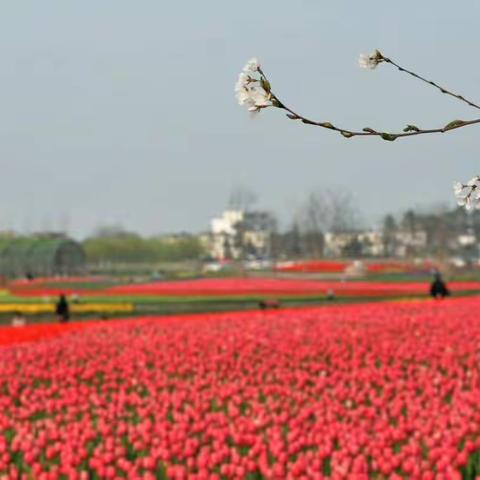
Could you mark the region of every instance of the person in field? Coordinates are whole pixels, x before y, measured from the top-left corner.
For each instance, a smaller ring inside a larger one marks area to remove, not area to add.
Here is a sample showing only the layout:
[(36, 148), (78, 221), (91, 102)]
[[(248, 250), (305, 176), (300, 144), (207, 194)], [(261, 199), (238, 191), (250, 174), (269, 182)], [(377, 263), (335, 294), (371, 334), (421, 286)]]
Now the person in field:
[(58, 301), (56, 305), (56, 312), (58, 319), (60, 323), (66, 323), (69, 321), (70, 317), (69, 305), (67, 301), (65, 294), (61, 294)]
[(440, 272), (436, 271), (434, 275), (434, 278), (431, 284), (430, 289), (430, 295), (434, 298), (444, 298), (450, 294), (446, 284), (442, 278)]
[(278, 309), (280, 306), (280, 302), (276, 299), (264, 299), (266, 300), (261, 300), (258, 305), (261, 310), (272, 309)]
[(328, 289), (326, 295), (326, 299), (330, 301), (331, 301), (335, 300), (336, 296), (335, 291), (332, 289)]

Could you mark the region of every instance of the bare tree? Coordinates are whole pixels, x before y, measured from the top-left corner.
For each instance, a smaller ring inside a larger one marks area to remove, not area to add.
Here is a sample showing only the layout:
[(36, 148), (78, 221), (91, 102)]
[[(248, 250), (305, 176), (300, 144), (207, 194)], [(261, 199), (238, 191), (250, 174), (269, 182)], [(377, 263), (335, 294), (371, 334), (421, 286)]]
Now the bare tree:
[(329, 222), (328, 229), (334, 233), (347, 232), (359, 228), (359, 215), (353, 204), (353, 200), (350, 194), (346, 192), (327, 191), (325, 195), (329, 214)]
[(303, 239), (301, 233), (298, 219), (294, 219), (289, 229), (282, 235), (276, 234), (276, 243), (275, 248), (276, 252), (282, 251), (289, 258), (297, 258), (301, 257), (304, 250)]
[(348, 193), (329, 190), (327, 191), (313, 192), (309, 194), (305, 203), (301, 208), (300, 217), (305, 230), (314, 231), (328, 231), (337, 233), (349, 231), (359, 228), (358, 213), (353, 205), (352, 197)]
[(248, 211), (257, 202), (258, 198), (257, 194), (251, 190), (242, 186), (240, 186), (233, 189), (230, 195), (229, 201), (228, 203), (230, 208), (237, 210)]
[(323, 255), (324, 241), (324, 236), (328, 215), (328, 211), (327, 206), (322, 195), (317, 193), (310, 193), (305, 202), (301, 207), (298, 216), (298, 222), (304, 241), (305, 252), (310, 256), (317, 257)]
[(338, 233), (350, 231), (358, 228), (358, 216), (351, 197), (348, 193), (329, 190), (324, 192), (313, 192), (308, 195), (307, 199), (300, 209), (298, 217), (308, 253), (314, 256), (320, 256), (323, 252), (324, 234), (328, 232)]
[(394, 256), (396, 251), (397, 244), (395, 234), (398, 229), (397, 223), (394, 216), (388, 213), (384, 218), (382, 223), (383, 243), (384, 254), (388, 257), (389, 256)]
[(119, 224), (108, 224), (104, 225), (101, 225), (96, 228), (92, 235), (92, 238), (116, 238), (135, 237), (139, 237), (139, 235), (133, 232), (129, 231)]

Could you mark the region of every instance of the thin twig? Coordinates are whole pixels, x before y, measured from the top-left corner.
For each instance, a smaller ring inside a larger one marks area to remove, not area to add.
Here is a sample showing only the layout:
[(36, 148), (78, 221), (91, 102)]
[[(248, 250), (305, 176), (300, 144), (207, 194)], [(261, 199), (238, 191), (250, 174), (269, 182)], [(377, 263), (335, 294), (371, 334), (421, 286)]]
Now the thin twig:
[(454, 93), (432, 81), (425, 78), (399, 65), (395, 62), (389, 58), (382, 56), (383, 61), (392, 65), (396, 67), (399, 71), (404, 72), (440, 90), (440, 92), (451, 96), (466, 103), (470, 106), (480, 110), (480, 106), (465, 98), (464, 96)]
[[(437, 133), (445, 133), (463, 127), (480, 123), (480, 118), (469, 120), (456, 120), (448, 123), (443, 127), (428, 129), (422, 129), (410, 124), (401, 132), (385, 132), (366, 127), (360, 131), (352, 130), (335, 126), (329, 122), (321, 122), (312, 120), (296, 112), (287, 106), (272, 92), (268, 92), (270, 93), (273, 106), (280, 108), (288, 112), (287, 117), (292, 120), (299, 120), (304, 124), (316, 126), (335, 131), (347, 138), (358, 136), (376, 136), (388, 141), (393, 141), (398, 138)], [(270, 84), (264, 72), (259, 68), (258, 70), (263, 79)], [(435, 84), (436, 88), (440, 88)]]
[[(343, 128), (337, 127), (328, 122), (319, 122), (311, 120), (295, 112), (281, 102), (278, 108), (282, 108), (290, 113), (289, 118), (293, 120), (299, 120), (306, 124), (317, 126), (336, 131), (347, 137), (360, 136), (379, 136), (386, 140), (394, 140), (398, 138), (435, 133), (443, 133), (466, 126), (480, 123), (480, 118), (466, 121), (458, 121), (458, 123), (453, 125), (440, 128), (426, 129), (421, 129), (405, 132), (394, 133), (377, 131), (369, 128), (361, 131), (356, 131)], [(278, 98), (272, 94), (272, 95), (278, 102)]]

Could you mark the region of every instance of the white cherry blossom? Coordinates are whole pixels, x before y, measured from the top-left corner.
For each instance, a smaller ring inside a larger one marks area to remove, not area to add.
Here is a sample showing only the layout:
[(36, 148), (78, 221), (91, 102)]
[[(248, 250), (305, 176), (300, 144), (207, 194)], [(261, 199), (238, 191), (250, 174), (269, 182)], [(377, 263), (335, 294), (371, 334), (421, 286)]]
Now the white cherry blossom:
[(272, 95), (270, 91), (270, 87), (267, 81), (263, 75), (259, 70), (259, 64), (257, 59), (254, 58), (249, 60), (241, 72), (235, 85), (235, 91), (237, 100), (240, 105), (245, 105), (250, 112), (259, 112), (261, 109), (273, 106), (272, 99)]
[(458, 206), (464, 206), (467, 210), (471, 210), (475, 208), (480, 208), (480, 176), (476, 176), (471, 179), (465, 184), (458, 182), (454, 182), (453, 187), (457, 202)]
[(360, 54), (358, 62), (360, 67), (366, 69), (375, 69), (379, 63), (383, 62), (383, 57), (379, 50), (376, 50), (370, 54)]
[(245, 65), (243, 69), (243, 72), (250, 73), (256, 73), (258, 70), (260, 66), (259, 62), (258, 62), (257, 58), (253, 57), (255, 58), (251, 58)]

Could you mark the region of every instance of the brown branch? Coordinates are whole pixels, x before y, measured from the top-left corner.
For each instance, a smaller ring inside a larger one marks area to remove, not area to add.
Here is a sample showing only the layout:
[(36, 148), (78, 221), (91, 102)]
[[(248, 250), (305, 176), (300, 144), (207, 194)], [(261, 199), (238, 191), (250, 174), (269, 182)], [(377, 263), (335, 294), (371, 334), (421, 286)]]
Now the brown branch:
[[(329, 122), (321, 122), (312, 120), (296, 112), (287, 106), (271, 91), (270, 92), (272, 102), (272, 106), (283, 109), (287, 111), (287, 117), (292, 120), (298, 120), (305, 124), (320, 127), (338, 132), (346, 138), (358, 136), (372, 136), (379, 137), (388, 141), (393, 141), (399, 138), (438, 133), (445, 133), (463, 127), (480, 123), (480, 118), (469, 120), (458, 120), (452, 121), (442, 127), (429, 129), (421, 129), (413, 125), (409, 125), (401, 132), (386, 132), (378, 131), (374, 129), (366, 127), (359, 131), (352, 130), (335, 126)], [(269, 87), (270, 83), (260, 67), (258, 70), (261, 76)], [(451, 95), (458, 97), (454, 94), (447, 92)], [(413, 72), (407, 72), (412, 74), (416, 76)], [(461, 97), (459, 97), (465, 101), (469, 102)], [(475, 105), (473, 104), (476, 108), (480, 108)], [(436, 88), (440, 88), (435, 84)], [(418, 77), (425, 81), (423, 78)]]
[(396, 67), (400, 72), (404, 72), (440, 90), (440, 92), (453, 97), (468, 104), (468, 105), (477, 109), (480, 109), (480, 106), (467, 99), (463, 96), (452, 92), (436, 83), (421, 76), (412, 71), (406, 69), (390, 59), (382, 55), (381, 57), (384, 62), (392, 65)]
[(365, 128), (361, 131), (356, 131), (334, 126), (329, 122), (319, 122), (311, 120), (295, 112), (278, 100), (276, 96), (272, 94), (272, 95), (279, 103), (278, 108), (281, 108), (289, 112), (288, 117), (293, 120), (299, 120), (306, 124), (320, 127), (336, 131), (348, 138), (356, 136), (375, 136), (392, 141), (399, 138), (436, 133), (443, 133), (470, 125), (476, 124), (480, 123), (480, 118), (466, 121), (455, 121), (441, 128), (423, 129), (413, 127), (413, 130), (405, 131), (397, 133), (386, 132), (382, 132), (369, 128)]

